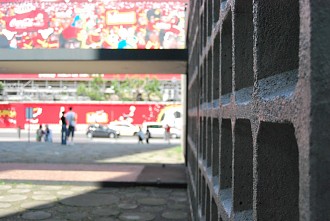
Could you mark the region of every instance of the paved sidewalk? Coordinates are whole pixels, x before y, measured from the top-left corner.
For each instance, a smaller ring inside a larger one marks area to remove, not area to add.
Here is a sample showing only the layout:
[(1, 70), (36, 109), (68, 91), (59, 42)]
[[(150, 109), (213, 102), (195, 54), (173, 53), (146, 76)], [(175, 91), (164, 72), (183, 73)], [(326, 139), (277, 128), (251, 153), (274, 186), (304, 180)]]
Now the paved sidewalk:
[(3, 183), (0, 187), (0, 220), (7, 221), (48, 220), (46, 221), (64, 221), (71, 220), (78, 221), (82, 220), (99, 221), (107, 221), (120, 220), (124, 221), (133, 220), (148, 221), (146, 220), (165, 221), (173, 220), (184, 221), (189, 220), (189, 211), (185, 189), (169, 189), (153, 187), (106, 188), (91, 186), (58, 184), (48, 185)]
[[(163, 144), (146, 145), (128, 144), (112, 144), (110, 149), (108, 143), (83, 143), (72, 146), (63, 146), (59, 144), (12, 142), (0, 142), (0, 203), (0, 220), (16, 221), (37, 220), (60, 221), (73, 220), (77, 221), (81, 220), (106, 221), (119, 220), (146, 220), (166, 221), (170, 220), (189, 221), (190, 215), (186, 191), (186, 183), (185, 168), (180, 158), (173, 160), (176, 152), (172, 150), (175, 145)], [(125, 162), (125, 159), (142, 158), (143, 162), (138, 159), (134, 162)]]

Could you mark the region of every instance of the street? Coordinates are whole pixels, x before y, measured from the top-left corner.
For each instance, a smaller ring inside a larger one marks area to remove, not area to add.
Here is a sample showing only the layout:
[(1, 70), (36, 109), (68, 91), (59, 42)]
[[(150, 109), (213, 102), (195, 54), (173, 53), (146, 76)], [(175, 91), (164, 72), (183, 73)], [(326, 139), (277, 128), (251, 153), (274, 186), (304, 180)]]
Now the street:
[[(138, 140), (137, 137), (131, 136), (122, 136), (118, 138), (88, 138), (85, 133), (84, 131), (79, 131), (75, 132), (74, 142), (77, 143), (115, 143), (137, 143)], [(20, 138), (19, 139), (18, 132), (16, 129), (0, 129), (0, 142), (13, 141), (32, 142), (36, 142), (35, 135), (35, 131), (22, 130), (20, 134)], [(164, 144), (166, 143), (164, 139), (160, 138), (153, 138), (148, 140), (150, 141), (148, 142), (155, 144)], [(53, 131), (53, 143), (60, 143), (61, 141), (61, 137), (59, 132), (55, 131), (54, 133)], [(180, 145), (181, 143), (181, 139), (171, 139), (171, 144), (176, 144)]]

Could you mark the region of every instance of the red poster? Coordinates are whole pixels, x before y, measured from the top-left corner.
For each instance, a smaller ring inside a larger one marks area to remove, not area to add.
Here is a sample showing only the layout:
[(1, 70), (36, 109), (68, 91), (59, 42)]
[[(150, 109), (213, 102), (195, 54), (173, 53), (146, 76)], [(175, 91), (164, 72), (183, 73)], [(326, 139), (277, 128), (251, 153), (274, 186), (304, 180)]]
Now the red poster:
[(21, 32), (36, 31), (46, 29), (48, 28), (48, 23), (49, 19), (47, 13), (41, 10), (33, 10), (33, 11), (21, 14), (17, 14), (13, 16), (7, 17), (4, 18), (4, 19), (6, 23), (6, 29), (13, 32)]
[[(77, 114), (77, 124), (92, 124), (94, 123), (107, 124), (112, 121), (120, 121), (124, 120), (136, 125), (140, 125), (144, 122), (165, 121), (168, 123), (175, 123), (176, 112), (181, 112), (181, 105), (177, 105), (162, 103), (81, 103), (70, 104), (66, 103), (36, 103), (13, 103), (0, 105), (0, 128), (9, 127), (20, 127), (24, 128), (24, 124), (60, 124), (60, 119), (62, 111), (68, 111), (69, 107), (73, 107), (73, 109)], [(26, 107), (33, 108), (33, 118), (29, 120), (25, 118), (25, 111)]]
[(0, 105), (0, 127), (5, 128), (16, 127), (17, 124), (16, 119), (17, 113), (15, 107), (11, 107), (11, 105), (7, 104), (2, 104), (4, 105)]

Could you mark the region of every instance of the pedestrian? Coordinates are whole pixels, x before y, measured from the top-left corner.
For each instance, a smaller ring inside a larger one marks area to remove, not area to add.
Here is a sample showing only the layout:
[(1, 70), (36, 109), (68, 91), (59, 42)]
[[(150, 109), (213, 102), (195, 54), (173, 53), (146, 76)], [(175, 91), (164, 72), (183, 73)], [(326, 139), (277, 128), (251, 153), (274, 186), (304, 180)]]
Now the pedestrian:
[(62, 126), (61, 133), (61, 143), (62, 145), (66, 145), (67, 141), (67, 137), (68, 133), (67, 124), (65, 115), (65, 111), (63, 111), (62, 114), (61, 119), (60, 117)]
[(169, 144), (170, 142), (170, 129), (171, 129), (169, 125), (167, 124), (166, 123), (164, 136), (165, 138), (165, 142), (166, 140)]
[(36, 140), (37, 142), (41, 142), (42, 140), (42, 138), (44, 134), (44, 132), (42, 128), (42, 126), (40, 123), (39, 127), (36, 132)]
[(69, 140), (71, 135), (71, 143), (69, 144), (73, 145), (74, 134), (76, 127), (77, 118), (77, 114), (72, 110), (74, 108), (70, 107), (69, 110), (69, 111), (65, 116), (66, 120), (68, 124), (68, 135), (67, 137)]
[(45, 133), (44, 140), (46, 142), (52, 142), (52, 132), (48, 125), (46, 124), (45, 126), (45, 130), (44, 135)]
[(148, 144), (149, 144), (150, 132), (148, 126), (147, 128), (145, 136), (146, 142)]
[(140, 127), (138, 134), (137, 132), (138, 139), (138, 143), (139, 143), (143, 144), (144, 134), (141, 129)]

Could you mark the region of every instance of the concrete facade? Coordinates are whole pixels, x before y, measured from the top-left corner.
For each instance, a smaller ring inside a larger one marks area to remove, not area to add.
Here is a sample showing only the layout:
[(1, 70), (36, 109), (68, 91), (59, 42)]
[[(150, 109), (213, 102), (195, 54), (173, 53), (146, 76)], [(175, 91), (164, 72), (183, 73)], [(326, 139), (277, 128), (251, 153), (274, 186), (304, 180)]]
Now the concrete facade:
[(188, 50), (189, 51), (187, 85), (187, 155), (188, 189), (193, 220), (260, 220), (264, 221), (275, 220), (330, 220), (330, 128), (330, 98), (330, 6), (330, 1), (302, 0), (282, 0), (278, 1), (256, 0), (192, 0), (189, 9)]

